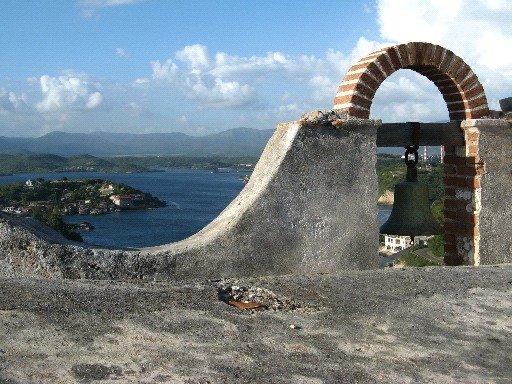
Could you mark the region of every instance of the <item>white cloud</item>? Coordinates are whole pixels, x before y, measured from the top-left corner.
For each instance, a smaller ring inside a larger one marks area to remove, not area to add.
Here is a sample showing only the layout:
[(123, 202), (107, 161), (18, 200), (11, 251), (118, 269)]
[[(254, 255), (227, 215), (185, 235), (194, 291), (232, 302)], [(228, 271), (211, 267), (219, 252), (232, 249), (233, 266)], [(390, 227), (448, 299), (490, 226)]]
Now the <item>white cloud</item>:
[(176, 57), (180, 60), (184, 62), (190, 67), (194, 69), (203, 68), (208, 67), (209, 63), (207, 55), (207, 50), (205, 46), (198, 44), (194, 45), (188, 46), (181, 50), (176, 53)]
[(381, 119), (386, 122), (415, 121), (429, 122), (444, 121), (449, 120), (448, 111), (445, 103), (440, 93), (432, 82), (426, 78), (410, 70), (402, 70), (396, 72), (387, 78), (381, 85), (377, 91), (372, 103), (371, 112), (371, 117)]
[(56, 78), (45, 75), (40, 78), (41, 91), (43, 95), (43, 99), (35, 107), (41, 112), (52, 112), (70, 109), (77, 109), (90, 110), (98, 108), (103, 103), (103, 95), (97, 90), (97, 86), (90, 83), (78, 77), (73, 77), (66, 75)]
[(80, 15), (86, 19), (97, 18), (97, 10), (104, 8), (108, 8), (126, 5), (145, 2), (147, 0), (80, 0), (76, 3), (80, 8)]
[(146, 85), (150, 83), (150, 80), (147, 78), (139, 78), (134, 81), (134, 85), (138, 86), (142, 86)]
[[(161, 64), (160, 61), (155, 61), (151, 63), (153, 75), (152, 74), (153, 80), (165, 80), (169, 82), (173, 82), (177, 78), (179, 71), (178, 66), (174, 63), (172, 59), (168, 59), (165, 63)], [(142, 81), (148, 79), (139, 79), (135, 81), (140, 83), (138, 84), (142, 84), (141, 80)]]
[(439, 0), (378, 0), (377, 7), (381, 38), (395, 42), (426, 41), (441, 45), (451, 50), (465, 61), (477, 75), (484, 86), (489, 103), (491, 108), (498, 108), (498, 99), (511, 95), (512, 81), (512, 54), (509, 48), (512, 44), (512, 2), (507, 0), (453, 0), (449, 1)]
[(128, 57), (128, 54), (126, 50), (122, 48), (116, 48), (116, 55), (119, 57), (124, 58)]
[[(208, 55), (208, 49), (203, 45), (197, 44), (190, 46), (186, 46), (164, 62), (158, 61), (151, 62), (153, 81), (181, 88), (189, 99), (193, 99), (199, 102), (199, 107), (229, 108), (233, 107), (248, 106), (255, 103), (266, 87), (275, 89), (277, 83), (281, 85), (280, 94), (288, 94), (290, 98), (294, 94), (286, 88), (312, 87), (315, 101), (320, 102), (328, 100), (331, 105), (337, 85), (341, 79), (342, 74), (349, 66), (349, 59), (338, 51), (328, 50), (324, 58), (302, 55), (291, 56), (280, 52), (270, 52), (263, 56), (255, 56), (243, 57), (230, 55), (224, 52), (218, 52), (212, 57)], [(147, 78), (135, 80), (135, 85), (148, 84)], [(317, 81), (318, 73), (324, 74), (321, 84)], [(304, 92), (299, 98), (308, 97), (309, 92)], [(328, 95), (323, 94), (328, 88)]]
[(219, 78), (215, 78), (213, 84), (209, 85), (205, 84), (202, 79), (197, 78), (197, 80), (191, 83), (189, 87), (188, 97), (199, 101), (202, 107), (225, 108), (234, 107), (238, 107), (250, 104), (254, 101), (253, 89), (248, 84), (240, 84), (235, 81), (224, 81)]
[(86, 109), (94, 109), (98, 107), (103, 101), (103, 97), (100, 92), (95, 92), (91, 94), (88, 97), (85, 105)]
[(78, 4), (83, 7), (88, 8), (101, 8), (118, 6), (131, 4), (143, 2), (147, 0), (80, 0), (82, 1), (78, 1)]
[(3, 115), (7, 114), (26, 109), (27, 107), (27, 94), (23, 93), (19, 95), (12, 91), (8, 91), (0, 88), (0, 114)]

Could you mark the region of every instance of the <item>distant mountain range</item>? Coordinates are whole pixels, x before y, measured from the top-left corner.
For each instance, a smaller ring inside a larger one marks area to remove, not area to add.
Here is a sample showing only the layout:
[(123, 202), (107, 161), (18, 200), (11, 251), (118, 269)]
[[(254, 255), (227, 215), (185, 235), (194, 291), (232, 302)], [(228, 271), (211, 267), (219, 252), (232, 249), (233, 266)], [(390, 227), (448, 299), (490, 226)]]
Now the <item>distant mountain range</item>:
[(172, 155), (195, 156), (259, 156), (273, 133), (273, 129), (262, 130), (240, 127), (201, 137), (196, 137), (177, 132), (169, 133), (134, 134), (126, 133), (113, 133), (100, 131), (86, 134), (55, 131), (37, 138), (6, 137), (0, 136), (0, 153), (6, 154), (27, 153), (49, 153), (64, 156), (74, 156), (84, 154), (99, 156), (138, 155)]

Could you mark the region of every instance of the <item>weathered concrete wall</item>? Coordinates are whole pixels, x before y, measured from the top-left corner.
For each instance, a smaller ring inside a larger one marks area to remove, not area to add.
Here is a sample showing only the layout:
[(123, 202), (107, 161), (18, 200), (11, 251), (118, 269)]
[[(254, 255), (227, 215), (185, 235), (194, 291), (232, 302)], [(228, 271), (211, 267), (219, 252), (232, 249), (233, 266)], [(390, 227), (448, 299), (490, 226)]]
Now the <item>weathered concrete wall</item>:
[(376, 131), (379, 121), (364, 120), (311, 122), (303, 121), (280, 125), (269, 142), (249, 182), (237, 198), (211, 223), (198, 233), (183, 241), (158, 247), (135, 250), (112, 250), (89, 247), (64, 241), (26, 227), (21, 219), (0, 222), (0, 272), (8, 274), (20, 271), (46, 276), (61, 276), (69, 278), (166, 279), (200, 277), (245, 276), (338, 271), (343, 270), (377, 268), (378, 231), (376, 202), (378, 190), (375, 168), (376, 156)]
[(508, 263), (512, 262), (512, 122), (504, 120), (467, 120), (462, 123), (463, 128), (470, 128), (478, 130), (479, 159), (485, 168), (481, 177), (480, 202), (478, 202), (480, 215), (479, 220), (479, 235), (480, 239), (477, 251), (478, 257), (474, 264), (485, 264)]

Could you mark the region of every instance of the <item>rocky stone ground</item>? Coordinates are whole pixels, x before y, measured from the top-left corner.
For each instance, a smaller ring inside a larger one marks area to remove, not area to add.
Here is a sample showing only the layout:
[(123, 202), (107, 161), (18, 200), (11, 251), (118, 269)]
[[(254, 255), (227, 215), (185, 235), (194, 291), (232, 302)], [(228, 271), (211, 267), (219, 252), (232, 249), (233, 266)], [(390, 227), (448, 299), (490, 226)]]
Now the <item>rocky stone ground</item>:
[[(437, 267), (418, 269), (365, 271), (315, 275), (186, 281), (170, 283), (154, 282), (135, 283), (108, 281), (66, 280), (19, 277), (0, 277), (0, 383), (356, 383), (509, 383), (512, 376), (512, 265), (482, 267)], [(229, 302), (245, 303), (251, 308), (246, 309)]]

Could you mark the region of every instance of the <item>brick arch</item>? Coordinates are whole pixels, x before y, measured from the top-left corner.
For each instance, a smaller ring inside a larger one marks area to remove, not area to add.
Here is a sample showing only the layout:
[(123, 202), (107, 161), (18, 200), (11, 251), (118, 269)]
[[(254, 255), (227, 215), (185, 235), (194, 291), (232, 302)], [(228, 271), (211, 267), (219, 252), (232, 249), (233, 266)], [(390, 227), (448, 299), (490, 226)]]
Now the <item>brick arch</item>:
[(447, 104), (450, 120), (461, 120), (478, 118), (488, 116), (489, 112), (487, 101), (484, 90), (476, 75), (462, 59), (449, 50), (438, 45), (421, 42), (412, 42), (384, 48), (365, 56), (350, 68), (338, 88), (337, 94), (334, 100), (334, 109), (346, 111), (349, 117), (364, 118), (369, 118), (372, 101), (379, 86), (388, 76), (400, 69), (411, 69), (431, 80), (438, 88)]

